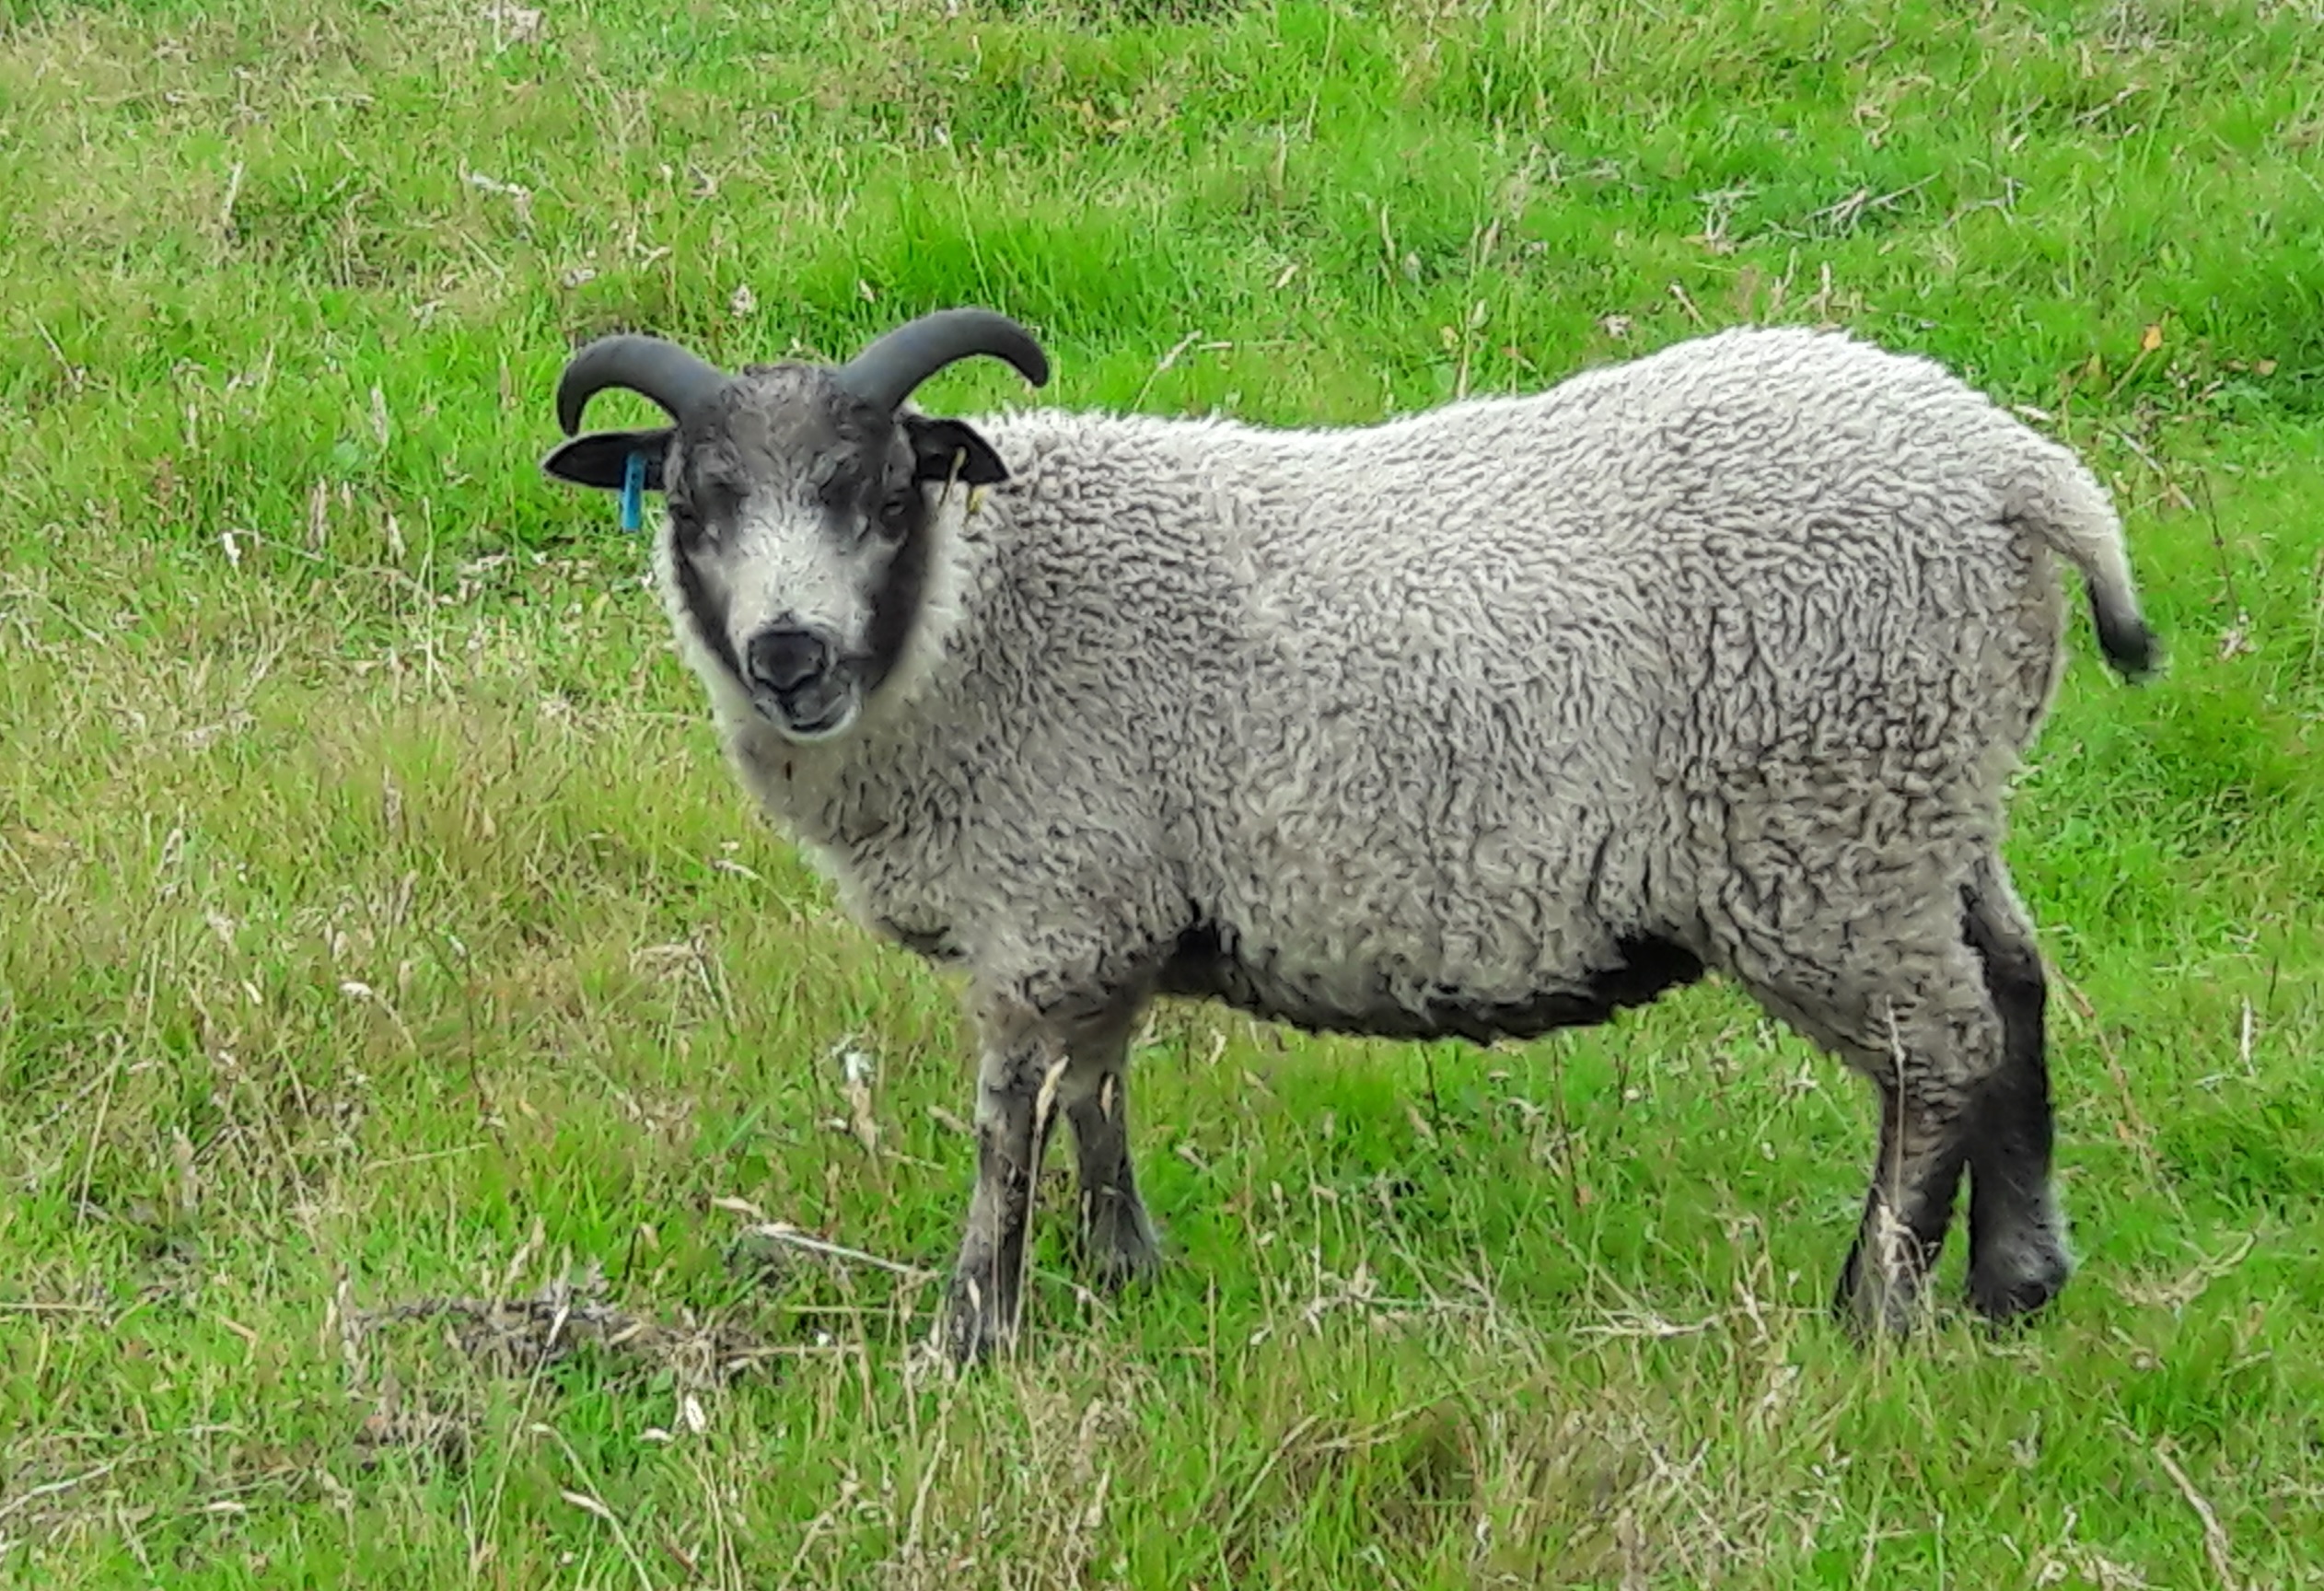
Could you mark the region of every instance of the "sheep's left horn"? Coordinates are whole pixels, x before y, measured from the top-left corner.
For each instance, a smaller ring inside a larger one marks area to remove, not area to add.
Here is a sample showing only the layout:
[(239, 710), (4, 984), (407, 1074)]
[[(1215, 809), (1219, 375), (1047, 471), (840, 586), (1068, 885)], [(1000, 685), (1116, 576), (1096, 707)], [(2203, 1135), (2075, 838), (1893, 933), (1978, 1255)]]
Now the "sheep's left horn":
[(1017, 321), (994, 310), (958, 307), (924, 315), (878, 337), (835, 374), (841, 384), (880, 410), (890, 413), (917, 388), (941, 369), (963, 358), (982, 354), (1003, 358), (1036, 387), (1045, 385), (1050, 375), (1048, 358), (1029, 332)]
[(577, 434), (587, 401), (598, 392), (612, 387), (633, 390), (649, 398), (680, 423), (727, 380), (726, 376), (688, 350), (656, 336), (619, 332), (599, 339), (581, 350), (570, 360), (557, 386), (556, 400), (559, 420), (567, 435)]

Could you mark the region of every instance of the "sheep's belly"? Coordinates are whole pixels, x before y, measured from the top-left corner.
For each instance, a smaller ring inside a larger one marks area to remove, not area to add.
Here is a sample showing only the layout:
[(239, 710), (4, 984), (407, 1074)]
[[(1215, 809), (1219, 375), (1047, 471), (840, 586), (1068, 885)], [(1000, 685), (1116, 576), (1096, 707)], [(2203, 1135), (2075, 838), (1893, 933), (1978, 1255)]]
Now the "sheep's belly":
[(1691, 952), (1670, 941), (1643, 936), (1614, 940), (1586, 971), (1516, 995), (1473, 993), (1456, 987), (1414, 985), (1380, 967), (1307, 970), (1272, 951), (1244, 947), (1213, 925), (1202, 924), (1183, 935), (1161, 979), (1162, 993), (1215, 1000), (1252, 1016), (1319, 1033), (1335, 1033), (1416, 1040), (1459, 1037), (1479, 1043), (1535, 1038), (1552, 1029), (1601, 1024), (1621, 1008), (1645, 1004), (1670, 988), (1695, 981), (1704, 967)]

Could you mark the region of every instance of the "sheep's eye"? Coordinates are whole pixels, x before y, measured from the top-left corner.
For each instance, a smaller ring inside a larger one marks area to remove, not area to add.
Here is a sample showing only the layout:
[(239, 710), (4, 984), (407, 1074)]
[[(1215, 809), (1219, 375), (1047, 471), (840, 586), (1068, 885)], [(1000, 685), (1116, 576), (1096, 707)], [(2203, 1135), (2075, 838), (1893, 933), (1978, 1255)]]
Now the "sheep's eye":
[(870, 526), (874, 532), (892, 539), (902, 536), (908, 528), (911, 501), (910, 492), (907, 488), (891, 492), (882, 500)]

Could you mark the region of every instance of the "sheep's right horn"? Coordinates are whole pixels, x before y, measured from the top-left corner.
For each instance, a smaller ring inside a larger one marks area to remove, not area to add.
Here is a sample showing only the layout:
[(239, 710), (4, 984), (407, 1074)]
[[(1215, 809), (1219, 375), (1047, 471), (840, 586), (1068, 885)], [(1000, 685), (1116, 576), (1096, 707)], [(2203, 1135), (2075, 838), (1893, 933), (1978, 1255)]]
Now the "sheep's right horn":
[(1050, 374), (1047, 357), (1030, 333), (1021, 324), (994, 309), (957, 308), (931, 312), (882, 334), (835, 373), (842, 385), (883, 412), (892, 412), (914, 389), (944, 367), (965, 357), (981, 354), (1003, 358), (1036, 387), (1046, 384)]
[(594, 394), (610, 388), (628, 389), (649, 398), (680, 422), (729, 379), (725, 374), (682, 347), (660, 338), (637, 333), (617, 333), (599, 338), (572, 357), (560, 379), (556, 394), (559, 421), (567, 435), (577, 434), (586, 403)]

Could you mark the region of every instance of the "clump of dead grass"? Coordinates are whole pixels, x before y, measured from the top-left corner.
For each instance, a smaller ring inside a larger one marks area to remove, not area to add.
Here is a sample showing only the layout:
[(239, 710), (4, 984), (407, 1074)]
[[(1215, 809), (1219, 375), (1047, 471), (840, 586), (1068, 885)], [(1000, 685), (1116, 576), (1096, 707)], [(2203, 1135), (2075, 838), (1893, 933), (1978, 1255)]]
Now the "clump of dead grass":
[(743, 1374), (772, 1362), (779, 1351), (733, 1320), (681, 1310), (673, 1323), (639, 1316), (607, 1301), (603, 1274), (592, 1265), (577, 1282), (557, 1276), (529, 1297), (493, 1299), (429, 1297), (358, 1313), (354, 1318), (359, 1331), (391, 1323), (430, 1319), (447, 1322), (454, 1342), (467, 1357), (493, 1375), (527, 1375), (586, 1352), (627, 1362), (634, 1366), (669, 1373), (680, 1387), (697, 1390), (723, 1387)]
[(369, 1404), (354, 1437), (368, 1464), (387, 1448), (405, 1448), (456, 1465), (467, 1460), (482, 1416), (481, 1385), (408, 1392), (391, 1364), (373, 1372), (371, 1353), (383, 1329), (420, 1322), (435, 1322), (447, 1344), (482, 1378), (526, 1378), (536, 1389), (549, 1370), (585, 1363), (610, 1369), (619, 1380), (667, 1376), (677, 1396), (680, 1422), (698, 1431), (706, 1423), (702, 1399), (749, 1376), (768, 1372), (783, 1350), (732, 1318), (681, 1308), (669, 1318), (656, 1318), (613, 1303), (601, 1268), (592, 1260), (576, 1276), (562, 1271), (529, 1295), (488, 1297), (428, 1296), (367, 1309), (353, 1306), (343, 1284), (334, 1310), (355, 1401)]

